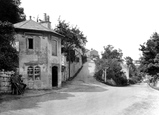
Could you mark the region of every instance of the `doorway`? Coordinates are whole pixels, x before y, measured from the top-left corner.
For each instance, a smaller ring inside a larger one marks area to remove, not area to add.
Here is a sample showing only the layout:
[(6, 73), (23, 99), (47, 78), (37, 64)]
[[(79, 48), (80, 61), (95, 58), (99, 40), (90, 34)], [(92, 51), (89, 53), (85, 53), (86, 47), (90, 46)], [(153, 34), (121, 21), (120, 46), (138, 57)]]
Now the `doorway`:
[(53, 66), (52, 69), (52, 87), (54, 87), (58, 86), (58, 67), (57, 66)]

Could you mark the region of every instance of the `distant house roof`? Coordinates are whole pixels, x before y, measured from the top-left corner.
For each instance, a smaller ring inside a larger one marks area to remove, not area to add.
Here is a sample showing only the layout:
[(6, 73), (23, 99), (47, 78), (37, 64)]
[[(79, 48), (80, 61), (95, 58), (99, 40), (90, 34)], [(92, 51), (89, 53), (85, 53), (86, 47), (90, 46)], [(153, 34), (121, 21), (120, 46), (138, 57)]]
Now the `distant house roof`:
[(91, 50), (90, 53), (91, 57), (92, 55), (99, 56), (98, 51), (94, 50)]
[(56, 32), (51, 29), (45, 27), (37, 22), (36, 22), (32, 20), (26, 20), (28, 21), (24, 21), (14, 24), (14, 27), (17, 29), (21, 29), (34, 30), (46, 32), (50, 32), (60, 36), (64, 37), (64, 36)]

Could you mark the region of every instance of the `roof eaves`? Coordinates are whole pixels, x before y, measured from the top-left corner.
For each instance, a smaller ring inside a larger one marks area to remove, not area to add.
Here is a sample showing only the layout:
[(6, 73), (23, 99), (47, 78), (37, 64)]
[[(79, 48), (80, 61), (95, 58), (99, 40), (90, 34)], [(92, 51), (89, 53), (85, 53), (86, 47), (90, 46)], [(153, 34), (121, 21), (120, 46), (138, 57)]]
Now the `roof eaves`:
[(65, 37), (65, 36), (53, 31), (49, 30), (45, 30), (35, 29), (23, 28), (19, 27), (15, 27), (15, 29), (26, 30), (37, 31), (41, 32), (39, 31), (44, 32), (48, 32), (59, 36), (63, 38)]

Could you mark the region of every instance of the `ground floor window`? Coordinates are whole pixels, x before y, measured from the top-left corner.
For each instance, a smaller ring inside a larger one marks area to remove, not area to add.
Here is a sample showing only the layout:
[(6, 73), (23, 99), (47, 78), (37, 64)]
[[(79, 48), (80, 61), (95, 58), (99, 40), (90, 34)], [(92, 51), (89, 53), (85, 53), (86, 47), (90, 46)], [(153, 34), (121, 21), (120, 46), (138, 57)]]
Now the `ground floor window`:
[(33, 66), (29, 66), (28, 69), (28, 78), (29, 80), (33, 80), (33, 75), (34, 77), (33, 70)]
[(40, 67), (38, 66), (29, 66), (27, 71), (28, 75), (28, 79), (31, 80), (40, 80), (41, 78), (40, 72), (41, 74)]
[(37, 66), (35, 68), (35, 80), (40, 80), (40, 68), (41, 67)]

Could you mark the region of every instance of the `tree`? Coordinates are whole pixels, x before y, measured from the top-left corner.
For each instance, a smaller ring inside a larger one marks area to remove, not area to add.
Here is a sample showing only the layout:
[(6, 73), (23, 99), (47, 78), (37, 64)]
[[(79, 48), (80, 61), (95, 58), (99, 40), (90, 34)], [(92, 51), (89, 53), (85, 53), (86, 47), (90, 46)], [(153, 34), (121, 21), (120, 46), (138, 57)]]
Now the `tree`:
[(155, 74), (156, 76), (158, 72), (159, 74), (159, 36), (157, 32), (156, 32), (150, 37), (151, 38), (147, 40), (147, 42), (142, 45), (140, 45), (141, 49), (140, 47), (140, 51), (142, 51), (143, 56), (140, 60), (141, 62), (141, 66), (140, 64), (141, 71), (142, 71), (148, 74), (154, 76)]
[(125, 57), (126, 64), (128, 65), (129, 69), (129, 77), (132, 77), (137, 75), (137, 69), (134, 63), (133, 64), (133, 59), (131, 57), (127, 56), (128, 57)]
[(116, 50), (118, 49), (113, 49), (115, 48), (111, 45), (106, 45), (108, 46), (104, 47), (104, 53), (102, 55), (102, 59), (116, 59), (122, 61), (122, 58), (123, 54), (121, 49)]
[(0, 21), (3, 21), (1, 22), (7, 21), (13, 24), (21, 21), (25, 20), (24, 9), (19, 7), (21, 3), (20, 0), (0, 0)]
[[(119, 49), (120, 50), (114, 49), (115, 48), (111, 45), (107, 45), (109, 46), (104, 47), (104, 53), (102, 53), (102, 58), (97, 60), (98, 61), (94, 61), (96, 62), (96, 66), (97, 72), (98, 70), (101, 74), (101, 70), (105, 70), (103, 69), (107, 68), (107, 78), (109, 79), (113, 79), (116, 83), (118, 85), (125, 85), (127, 82), (126, 77), (125, 77), (120, 64), (121, 64), (123, 60), (122, 59), (122, 55), (123, 55), (121, 50)], [(98, 77), (100, 77), (99, 75)]]
[(125, 56), (126, 64), (129, 65), (133, 64), (133, 59), (131, 57), (127, 56), (126, 58)]
[(141, 81), (142, 77), (142, 73), (140, 71), (138, 67), (136, 67), (136, 66), (133, 61), (135, 61), (130, 57), (129, 56), (125, 57), (125, 59), (126, 63), (129, 68), (129, 82), (130, 84), (134, 84)]
[(0, 20), (0, 70), (4, 69), (5, 70), (15, 70), (16, 67), (18, 67), (18, 53), (14, 47), (13, 49), (14, 39), (14, 29), (11, 23), (7, 22), (3, 22), (3, 24)]
[[(87, 39), (84, 35), (82, 31), (78, 30), (80, 29), (76, 27), (78, 26), (72, 27), (70, 27), (70, 24), (65, 22), (64, 19), (62, 22), (59, 18), (58, 23), (58, 24), (54, 30), (58, 33), (64, 36), (64, 37), (61, 42), (61, 43), (63, 47), (63, 53), (64, 51), (67, 55), (68, 58), (69, 56), (70, 51), (74, 49), (74, 48), (78, 48), (82, 50), (84, 53), (85, 49), (84, 47), (87, 41)], [(74, 55), (71, 55), (71, 58), (74, 58)]]
[(0, 71), (1, 69), (10, 70), (15, 70), (16, 67), (18, 67), (18, 53), (14, 47), (13, 48), (14, 42), (14, 28), (12, 24), (25, 20), (25, 16), (22, 8), (19, 7), (20, 3), (21, 3), (20, 0), (0, 0)]

